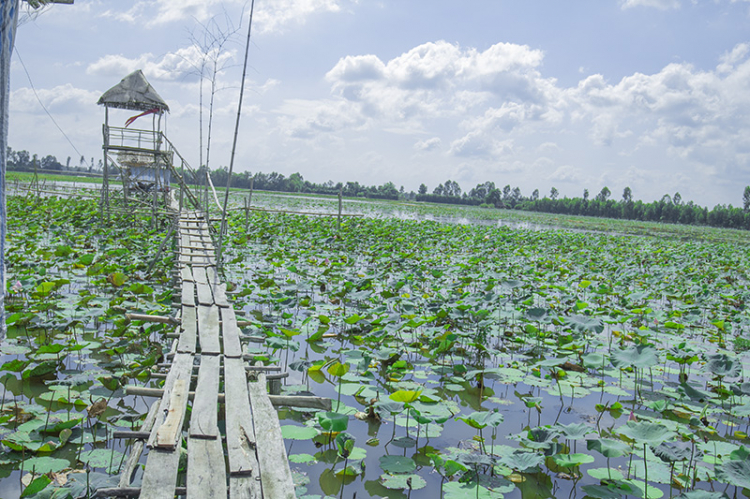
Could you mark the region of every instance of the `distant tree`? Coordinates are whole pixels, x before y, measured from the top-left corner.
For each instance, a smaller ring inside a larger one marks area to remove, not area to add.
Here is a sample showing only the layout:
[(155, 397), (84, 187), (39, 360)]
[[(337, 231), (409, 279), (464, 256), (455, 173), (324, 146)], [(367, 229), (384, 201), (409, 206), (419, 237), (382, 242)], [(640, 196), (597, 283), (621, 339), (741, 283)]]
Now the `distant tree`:
[(622, 198), (624, 202), (628, 203), (632, 202), (632, 191), (630, 187), (625, 187), (625, 188), (623, 192)]
[(554, 187), (552, 187), (550, 191), (550, 197), (552, 200), (556, 200), (559, 195), (559, 191)]
[(589, 197), (589, 193), (588, 189), (584, 189), (583, 196), (584, 201), (587, 201)]
[(67, 158), (66, 165), (66, 169), (69, 169), (70, 167), (71, 158), (69, 155)]
[(671, 205), (672, 203), (673, 205), (672, 200), (669, 194), (665, 194), (660, 201), (663, 204)]
[(496, 207), (502, 206), (501, 191), (495, 188), (490, 191), (485, 199), (485, 203), (493, 205)]
[(681, 205), (682, 200), (679, 192), (677, 192), (673, 195), (672, 200), (673, 204), (678, 206)]
[(520, 202), (522, 198), (521, 191), (519, 187), (516, 187), (512, 189), (511, 198), (514, 204)]
[(506, 185), (503, 189), (503, 199), (505, 200), (509, 200), (511, 195), (511, 187), (510, 185)]
[(474, 188), (469, 191), (469, 197), (472, 198), (482, 200), (484, 201), (492, 190), (496, 188), (494, 182), (487, 181), (483, 183), (479, 184)]
[(611, 194), (611, 191), (605, 186), (596, 197), (597, 202), (598, 201), (607, 201)]
[(538, 189), (534, 189), (533, 193), (532, 191), (531, 200), (533, 201), (537, 201), (539, 198), (539, 191)]
[(422, 195), (427, 194), (428, 189), (427, 186), (423, 183), (419, 186), (418, 190), (418, 194)]
[(455, 197), (460, 197), (462, 190), (457, 182), (451, 180), (447, 180), (444, 185), (443, 191), (443, 195)]
[(58, 171), (62, 170), (62, 164), (59, 163), (55, 156), (48, 155), (41, 159), (40, 165), (42, 169), (53, 171)]
[(433, 190), (433, 194), (436, 195), (444, 195), (444, 191), (445, 191), (443, 184), (441, 183)]
[(302, 192), (304, 185), (304, 179), (300, 173), (294, 173), (288, 178), (288, 183), (289, 187), (292, 192)]
[(744, 211), (750, 211), (750, 186), (746, 186), (744, 190), (743, 197), (743, 203)]
[[(80, 158), (79, 165), (80, 167), (84, 167), (86, 162), (85, 159), (85, 158), (82, 154)], [(94, 164), (90, 165), (93, 166), (93, 165)]]

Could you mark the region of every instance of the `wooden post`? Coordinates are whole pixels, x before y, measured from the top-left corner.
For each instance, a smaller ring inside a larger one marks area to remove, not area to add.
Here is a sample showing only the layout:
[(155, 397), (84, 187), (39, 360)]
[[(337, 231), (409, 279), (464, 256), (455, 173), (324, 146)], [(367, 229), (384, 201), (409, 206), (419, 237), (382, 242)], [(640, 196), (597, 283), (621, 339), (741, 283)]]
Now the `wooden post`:
[(342, 196), (343, 186), (339, 188), (338, 199), (338, 229), (340, 232), (341, 228), (342, 208)]
[[(183, 208), (183, 199), (185, 186), (183, 182), (180, 187), (180, 191), (179, 206), (181, 212)], [(184, 158), (183, 160), (181, 156), (181, 173), (182, 179), (184, 179), (185, 171), (184, 167), (185, 163)]]
[(246, 234), (248, 229), (249, 223), (249, 209), (248, 198), (243, 198), (244, 203), (245, 221), (245, 232)]
[[(106, 220), (109, 221), (110, 214), (109, 205), (109, 187), (108, 164), (109, 129), (108, 124), (108, 106), (105, 104), (105, 123), (103, 126), (103, 137), (104, 141), (103, 148), (103, 180), (102, 187), (101, 210), (101, 217), (104, 218), (104, 214), (106, 209)], [(127, 209), (127, 192), (125, 189), (125, 206)]]

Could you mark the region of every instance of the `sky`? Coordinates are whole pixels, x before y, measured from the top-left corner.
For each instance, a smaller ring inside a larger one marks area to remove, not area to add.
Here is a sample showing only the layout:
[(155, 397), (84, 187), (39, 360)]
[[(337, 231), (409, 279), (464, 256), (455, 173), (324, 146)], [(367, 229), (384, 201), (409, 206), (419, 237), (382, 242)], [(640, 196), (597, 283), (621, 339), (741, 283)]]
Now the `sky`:
[[(536, 188), (543, 197), (555, 186), (561, 196), (580, 197), (586, 188), (593, 196), (606, 186), (617, 200), (629, 186), (635, 199), (650, 201), (679, 192), (682, 198), (710, 208), (717, 204), (741, 206), (744, 187), (750, 184), (750, 0), (463, 0), (256, 0), (248, 67), (234, 172), (301, 173), (306, 180), (380, 184), (390, 181), (410, 192), (424, 183), (430, 190), (450, 179), (467, 191), (485, 181), (519, 188), (526, 197)], [(100, 161), (104, 110), (95, 103), (101, 94), (138, 68), (168, 104), (167, 136), (193, 167), (200, 164), (200, 64), (207, 54), (219, 64), (215, 79), (210, 66), (203, 80), (204, 137), (212, 80), (215, 84), (209, 168), (228, 167), (235, 124), (250, 3), (242, 0), (76, 0), (74, 5), (55, 5), (21, 21), (12, 64), (9, 143), (12, 148), (79, 164), (80, 155)], [(219, 50), (206, 53), (206, 32), (234, 33)], [(121, 126), (134, 112), (115, 110), (109, 115), (111, 125)], [(131, 126), (148, 128), (152, 120), (143, 117)]]

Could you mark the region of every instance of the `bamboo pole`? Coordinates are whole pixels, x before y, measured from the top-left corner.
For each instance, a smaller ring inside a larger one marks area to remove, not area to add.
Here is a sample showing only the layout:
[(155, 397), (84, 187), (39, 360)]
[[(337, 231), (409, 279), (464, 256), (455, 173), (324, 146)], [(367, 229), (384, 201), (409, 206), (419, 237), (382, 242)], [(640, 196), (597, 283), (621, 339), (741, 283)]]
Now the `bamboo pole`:
[(233, 143), (231, 152), (225, 196), (222, 213), (222, 221), (219, 233), (217, 255), (217, 268), (221, 272), (222, 264), (222, 248), (224, 232), (226, 231), (226, 217), (228, 201), (231, 185), (236, 148), (240, 122), (246, 76), (253, 17), (254, 9), (254, 0), (252, 0), (249, 18), (244, 61), (240, 89), (237, 113), (234, 134)]

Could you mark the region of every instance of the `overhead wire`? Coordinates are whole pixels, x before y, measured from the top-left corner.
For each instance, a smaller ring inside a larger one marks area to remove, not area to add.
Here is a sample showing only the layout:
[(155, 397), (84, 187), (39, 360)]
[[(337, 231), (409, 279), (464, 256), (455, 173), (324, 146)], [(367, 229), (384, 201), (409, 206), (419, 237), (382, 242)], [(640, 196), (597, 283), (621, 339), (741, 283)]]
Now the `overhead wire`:
[(49, 111), (40, 98), (37, 92), (30, 75), (21, 57), (17, 47), (14, 47), (16, 55), (26, 75), (32, 90), (37, 100), (42, 108), (71, 146), (82, 159), (89, 168), (93, 168), (93, 164), (89, 164), (84, 155), (80, 153), (80, 152), (65, 132), (60, 126)]

